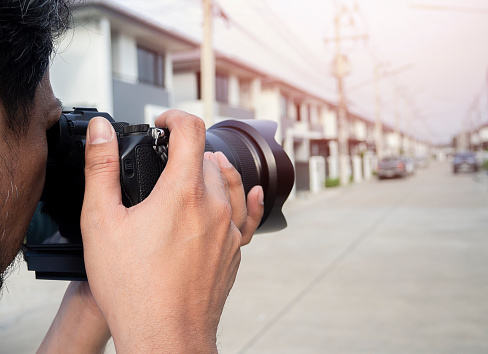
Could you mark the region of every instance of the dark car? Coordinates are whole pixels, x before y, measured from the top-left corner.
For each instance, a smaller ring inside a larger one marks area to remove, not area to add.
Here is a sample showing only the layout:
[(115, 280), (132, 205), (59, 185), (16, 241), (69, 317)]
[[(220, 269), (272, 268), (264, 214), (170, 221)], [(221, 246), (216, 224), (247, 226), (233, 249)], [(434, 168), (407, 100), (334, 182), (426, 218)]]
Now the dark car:
[(395, 177), (404, 177), (408, 175), (405, 164), (402, 157), (394, 156), (386, 157), (381, 160), (378, 165), (377, 175), (379, 179)]
[(454, 155), (453, 162), (453, 173), (456, 173), (462, 171), (472, 171), (477, 172), (478, 170), (478, 165), (476, 157), (474, 153), (472, 152), (459, 152)]

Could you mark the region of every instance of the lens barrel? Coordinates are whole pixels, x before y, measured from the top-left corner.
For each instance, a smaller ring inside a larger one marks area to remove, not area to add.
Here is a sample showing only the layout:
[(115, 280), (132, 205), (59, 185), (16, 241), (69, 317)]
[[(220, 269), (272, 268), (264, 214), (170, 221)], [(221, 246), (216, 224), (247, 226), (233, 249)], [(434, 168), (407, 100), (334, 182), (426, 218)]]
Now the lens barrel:
[(259, 227), (257, 233), (269, 232), (281, 230), (287, 226), (286, 220), (281, 210), (294, 184), (294, 170), (293, 165), (281, 146), (273, 139), (277, 129), (277, 122), (258, 120), (247, 121), (225, 120), (213, 126), (207, 130), (205, 146), (205, 151), (221, 151), (240, 173), (246, 195), (254, 185), (262, 185), (264, 193), (264, 214)]

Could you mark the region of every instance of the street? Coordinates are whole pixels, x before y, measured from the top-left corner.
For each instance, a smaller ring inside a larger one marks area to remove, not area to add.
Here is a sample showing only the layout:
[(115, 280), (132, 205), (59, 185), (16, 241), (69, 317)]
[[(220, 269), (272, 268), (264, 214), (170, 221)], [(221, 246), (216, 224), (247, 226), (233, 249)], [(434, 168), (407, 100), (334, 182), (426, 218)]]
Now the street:
[[(256, 235), (250, 245), (243, 248), (241, 265), (236, 282), (225, 307), (218, 333), (219, 352), (227, 353), (488, 353), (488, 177), (485, 172), (453, 175), (449, 162), (432, 162), (429, 168), (418, 170), (414, 176), (402, 179), (373, 180), (339, 188), (331, 188), (315, 195), (301, 195), (284, 205), (289, 227), (279, 233)], [(66, 285), (62, 282), (33, 280), (34, 276), (22, 266), (6, 281), (7, 287), (0, 301), (0, 353), (31, 353), (35, 351), (55, 314)], [(110, 346), (106, 352), (114, 352)]]
[(471, 174), (452, 175), (450, 164), (438, 162), (406, 179), (374, 180), (344, 188), (331, 190), (307, 200), (296, 200), (286, 206), (289, 228), (277, 234), (256, 235), (252, 243), (244, 250), (240, 273), (225, 310), (219, 336), (222, 352), (229, 353), (488, 353), (488, 180), (484, 174), (475, 177)]

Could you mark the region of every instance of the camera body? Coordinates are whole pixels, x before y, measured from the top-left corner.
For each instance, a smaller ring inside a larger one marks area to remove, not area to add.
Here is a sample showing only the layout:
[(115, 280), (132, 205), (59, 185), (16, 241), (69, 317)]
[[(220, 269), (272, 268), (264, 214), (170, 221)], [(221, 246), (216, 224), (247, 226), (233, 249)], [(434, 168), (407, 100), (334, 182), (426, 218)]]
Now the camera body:
[(81, 240), (81, 233), (79, 229), (79, 219), (84, 193), (84, 159), (86, 139), (86, 131), (90, 120), (96, 116), (102, 116), (111, 122), (116, 133), (119, 147), (120, 169), (120, 179), (123, 204), (127, 207), (137, 204), (147, 197), (156, 183), (166, 164), (169, 132), (166, 128), (150, 128), (148, 124), (142, 124), (130, 125), (124, 122), (115, 122), (111, 116), (106, 113), (99, 112), (94, 108), (74, 108), (73, 111), (63, 113), (58, 123), (48, 133), (48, 158), (46, 172), (46, 180), (41, 200), (44, 204), (43, 211), (49, 215), (59, 226), (62, 236), (71, 240)]
[(50, 218), (57, 226), (58, 231), (54, 234), (45, 234), (32, 238), (33, 233), (43, 232), (43, 230), (30, 230), (27, 236), (27, 241), (24, 245), (24, 255), (30, 269), (36, 270), (37, 278), (52, 279), (81, 280), (85, 279), (82, 242), (80, 226), (80, 217), (84, 193), (84, 156), (88, 123), (94, 116), (102, 116), (111, 122), (116, 132), (119, 149), (120, 179), (123, 204), (127, 207), (137, 204), (146, 198), (151, 192), (167, 162), (167, 147), (169, 136), (168, 129), (152, 128), (147, 124), (130, 125), (124, 122), (115, 122), (109, 114), (98, 111), (94, 108), (74, 108), (73, 111), (63, 113), (59, 121), (48, 133), (48, 157), (45, 186), (41, 197), (42, 215), (35, 215), (35, 218)]

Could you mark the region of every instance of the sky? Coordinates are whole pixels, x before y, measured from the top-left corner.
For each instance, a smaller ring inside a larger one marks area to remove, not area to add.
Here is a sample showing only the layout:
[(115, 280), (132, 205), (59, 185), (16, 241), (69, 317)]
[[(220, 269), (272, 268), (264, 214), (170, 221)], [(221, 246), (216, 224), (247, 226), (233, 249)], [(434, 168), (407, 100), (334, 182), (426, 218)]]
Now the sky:
[[(373, 121), (378, 116), (385, 123), (436, 144), (450, 143), (454, 135), (462, 130), (488, 122), (488, 2), (483, 0), (287, 0), (215, 0), (216, 7), (227, 16), (216, 16), (214, 20), (214, 48), (227, 56), (236, 58), (293, 84), (333, 103), (338, 103), (337, 81), (331, 69), (337, 50), (335, 43), (336, 29), (334, 19), (340, 11), (341, 53), (347, 57), (349, 68), (345, 81), (345, 93), (349, 110)], [(109, 0), (129, 9), (138, 15), (199, 41), (202, 37), (202, 0)], [(379, 105), (376, 100), (375, 67), (379, 76), (378, 84)]]

